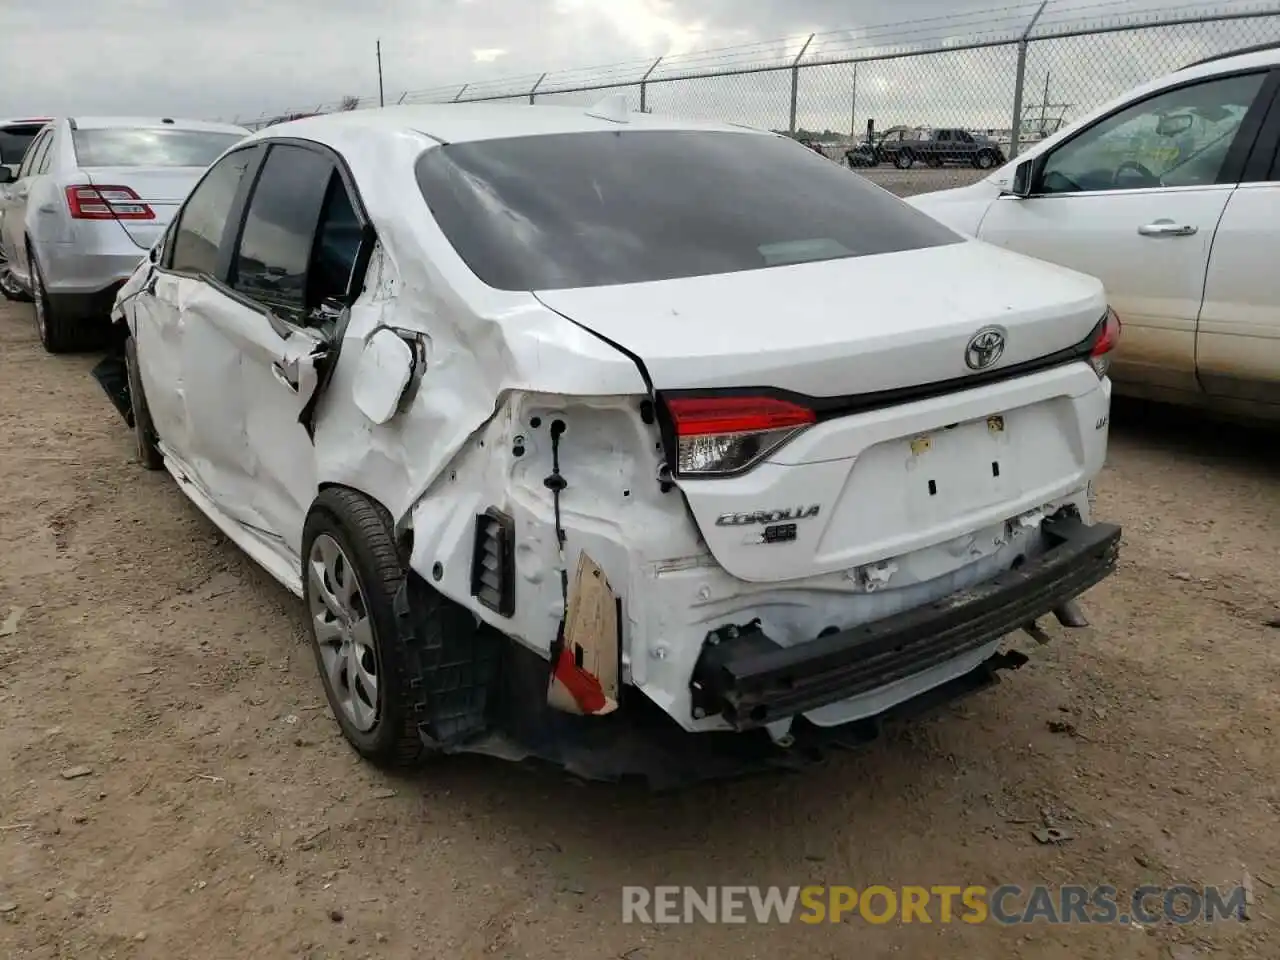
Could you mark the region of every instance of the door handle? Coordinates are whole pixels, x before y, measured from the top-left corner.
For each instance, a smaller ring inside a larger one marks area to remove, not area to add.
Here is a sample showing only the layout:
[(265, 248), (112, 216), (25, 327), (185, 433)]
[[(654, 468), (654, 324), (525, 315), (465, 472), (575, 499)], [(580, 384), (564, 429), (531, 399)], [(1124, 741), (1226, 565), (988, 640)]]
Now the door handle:
[(1152, 237), (1179, 237), (1192, 236), (1198, 233), (1198, 227), (1186, 224), (1178, 224), (1170, 220), (1161, 220), (1138, 228), (1138, 233), (1143, 236)]
[(272, 373), (275, 379), (293, 393), (297, 393), (298, 389), (298, 385), (296, 381), (290, 377), (288, 373), (282, 365), (277, 361), (272, 361), (271, 366)]

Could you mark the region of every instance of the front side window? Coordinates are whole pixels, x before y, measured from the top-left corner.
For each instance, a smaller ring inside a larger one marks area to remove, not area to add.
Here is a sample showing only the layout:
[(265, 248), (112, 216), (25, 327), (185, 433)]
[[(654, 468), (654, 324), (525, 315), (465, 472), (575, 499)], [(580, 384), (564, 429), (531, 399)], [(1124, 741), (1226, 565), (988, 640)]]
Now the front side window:
[(1265, 73), (1221, 78), (1167, 91), (1115, 113), (1058, 148), (1047, 158), (1038, 192), (1046, 194), (1208, 185), (1216, 183), (1241, 125), (1264, 83)]
[(825, 160), (787, 138), (735, 132), (641, 130), (569, 133), (456, 143), (426, 150), (415, 167), (420, 189), (436, 221), (472, 272), (490, 286), (510, 290), (538, 290), (634, 283), (726, 273), (932, 247), (962, 241), (956, 233), (845, 168)]
[(245, 134), (168, 128), (97, 128), (93, 129), (78, 129), (71, 135), (77, 163), (81, 168), (108, 167), (206, 167), (225, 151), (243, 138)]
[(340, 301), (346, 296), (362, 235), (352, 202), (333, 161), (319, 152), (288, 144), (272, 146), (249, 204), (247, 217), (234, 261), (232, 285), (241, 294), (256, 301), (284, 320), (306, 326), (315, 309), (327, 301)]
[(246, 149), (230, 154), (214, 165), (192, 192), (183, 209), (173, 240), (169, 266), (173, 270), (211, 276), (215, 274), (222, 237), (241, 182), (256, 151)]

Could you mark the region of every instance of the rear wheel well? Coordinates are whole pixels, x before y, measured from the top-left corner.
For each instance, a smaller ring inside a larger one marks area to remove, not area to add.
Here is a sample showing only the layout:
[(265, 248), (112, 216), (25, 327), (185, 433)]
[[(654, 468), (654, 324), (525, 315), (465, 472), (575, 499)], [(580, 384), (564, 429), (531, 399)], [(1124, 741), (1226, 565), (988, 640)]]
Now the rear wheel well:
[(308, 511), (308, 516), (317, 509), (321, 495), (328, 490), (345, 490), (359, 495), (367, 499), (384, 515), (389, 527), (393, 532), (398, 556), (404, 569), (408, 570), (413, 544), (413, 529), (407, 526), (403, 529), (397, 529), (396, 519), (390, 510), (374, 494), (351, 485), (335, 482), (323, 482), (318, 485), (316, 497)]

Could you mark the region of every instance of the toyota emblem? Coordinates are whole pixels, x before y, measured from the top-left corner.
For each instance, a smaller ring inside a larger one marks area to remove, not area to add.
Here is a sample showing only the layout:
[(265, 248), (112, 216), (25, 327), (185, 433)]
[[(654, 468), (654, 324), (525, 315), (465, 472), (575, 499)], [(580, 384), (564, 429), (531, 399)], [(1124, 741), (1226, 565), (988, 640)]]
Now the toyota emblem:
[(981, 370), (991, 367), (1001, 359), (1005, 348), (1005, 332), (999, 327), (987, 327), (978, 331), (968, 342), (965, 353), (965, 363), (971, 370)]

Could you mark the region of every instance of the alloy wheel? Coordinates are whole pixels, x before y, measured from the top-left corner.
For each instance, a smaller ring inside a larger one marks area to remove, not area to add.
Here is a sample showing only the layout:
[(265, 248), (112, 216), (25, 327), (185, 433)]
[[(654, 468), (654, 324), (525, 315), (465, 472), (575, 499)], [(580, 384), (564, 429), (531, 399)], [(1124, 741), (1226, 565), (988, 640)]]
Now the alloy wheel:
[(373, 625), (355, 568), (339, 543), (330, 534), (319, 534), (313, 543), (308, 558), (309, 596), (315, 639), (332, 696), (350, 724), (362, 733), (377, 725), (380, 711), (379, 696), (380, 665), (373, 632)]

